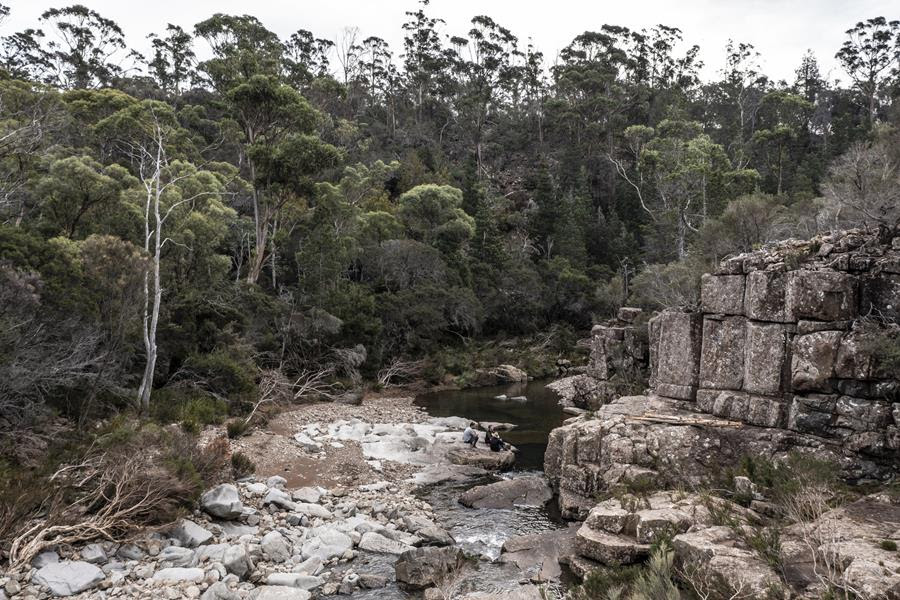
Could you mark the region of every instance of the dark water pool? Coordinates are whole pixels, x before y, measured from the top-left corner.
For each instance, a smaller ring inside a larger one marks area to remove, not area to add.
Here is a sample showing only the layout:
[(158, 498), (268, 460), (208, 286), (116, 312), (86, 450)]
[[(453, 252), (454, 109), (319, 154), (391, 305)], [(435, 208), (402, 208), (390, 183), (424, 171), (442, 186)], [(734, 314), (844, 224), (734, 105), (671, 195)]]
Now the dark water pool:
[[(542, 470), (544, 453), (550, 431), (559, 426), (568, 415), (562, 412), (557, 394), (546, 388), (547, 381), (534, 381), (526, 383), (458, 390), (437, 391), (419, 396), (414, 403), (425, 408), (434, 417), (459, 416), (478, 421), (510, 422), (518, 426), (513, 431), (501, 432), (501, 436), (519, 449), (515, 470), (526, 471)], [(525, 396), (526, 401), (496, 400), (501, 394), (508, 397)]]

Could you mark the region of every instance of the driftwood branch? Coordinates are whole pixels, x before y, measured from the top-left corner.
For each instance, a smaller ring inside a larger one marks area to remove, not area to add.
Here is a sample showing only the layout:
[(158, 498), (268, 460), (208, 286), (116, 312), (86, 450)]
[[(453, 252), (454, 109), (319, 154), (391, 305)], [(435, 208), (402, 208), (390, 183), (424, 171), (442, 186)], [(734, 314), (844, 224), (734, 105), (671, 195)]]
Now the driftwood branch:
[(743, 423), (739, 422), (720, 419), (714, 419), (698, 417), (684, 417), (680, 416), (645, 413), (644, 415), (636, 416), (625, 416), (629, 420), (650, 422), (683, 425), (691, 425), (721, 427), (738, 428), (743, 427)]

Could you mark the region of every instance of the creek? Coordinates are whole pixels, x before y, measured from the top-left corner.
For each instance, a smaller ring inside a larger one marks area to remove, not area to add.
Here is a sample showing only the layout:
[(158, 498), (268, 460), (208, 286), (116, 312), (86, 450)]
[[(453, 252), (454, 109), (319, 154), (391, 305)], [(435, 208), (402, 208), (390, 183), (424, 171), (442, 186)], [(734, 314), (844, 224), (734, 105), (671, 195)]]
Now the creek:
[[(514, 430), (501, 432), (502, 438), (519, 449), (512, 471), (459, 483), (442, 483), (422, 489), (421, 494), (434, 508), (437, 522), (451, 533), (461, 548), (468, 554), (481, 557), (472, 570), (468, 570), (454, 590), (456, 596), (469, 592), (497, 593), (516, 589), (525, 576), (516, 566), (499, 560), (503, 543), (511, 537), (566, 527), (556, 510), (555, 501), (544, 507), (518, 507), (512, 510), (466, 508), (458, 503), (459, 496), (469, 488), (507, 478), (542, 474), (544, 456), (550, 431), (560, 425), (567, 416), (562, 411), (556, 394), (545, 387), (544, 380), (520, 384), (431, 392), (417, 397), (415, 404), (423, 407), (433, 417), (460, 416), (471, 420), (510, 423), (516, 426)], [(377, 600), (422, 597), (417, 594), (401, 592), (393, 583), (387, 588), (354, 594), (354, 598)], [(385, 558), (361, 555), (360, 559), (376, 571), (384, 571), (388, 565)], [(526, 400), (511, 400), (524, 395)], [(503, 400), (496, 398), (503, 395), (509, 399)]]

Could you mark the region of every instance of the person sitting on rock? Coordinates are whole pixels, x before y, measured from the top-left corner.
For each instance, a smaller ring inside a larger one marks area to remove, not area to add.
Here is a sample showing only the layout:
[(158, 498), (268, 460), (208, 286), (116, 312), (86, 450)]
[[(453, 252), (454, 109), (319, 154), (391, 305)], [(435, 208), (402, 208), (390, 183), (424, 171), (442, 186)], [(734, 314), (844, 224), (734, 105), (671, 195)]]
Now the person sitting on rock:
[(478, 435), (475, 429), (476, 425), (475, 422), (470, 422), (468, 427), (464, 430), (463, 435), (463, 442), (470, 445), (474, 448), (476, 447), (478, 440)]
[(490, 441), (493, 436), (496, 435), (492, 426), (488, 426), (485, 432), (484, 439), (485, 444), (488, 445), (490, 444)]
[(496, 452), (503, 450), (508, 450), (511, 446), (503, 440), (497, 432), (492, 430), (490, 433), (490, 436), (487, 441), (489, 447), (491, 451)]

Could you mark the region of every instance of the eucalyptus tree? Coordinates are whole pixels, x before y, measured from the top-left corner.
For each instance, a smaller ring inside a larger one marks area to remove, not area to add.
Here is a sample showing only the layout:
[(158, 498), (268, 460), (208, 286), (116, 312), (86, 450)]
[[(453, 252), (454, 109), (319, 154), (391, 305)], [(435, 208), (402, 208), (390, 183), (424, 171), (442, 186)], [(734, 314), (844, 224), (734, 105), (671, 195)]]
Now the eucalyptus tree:
[(182, 90), (182, 86), (191, 79), (196, 61), (196, 56), (193, 47), (193, 37), (179, 26), (168, 23), (164, 37), (153, 33), (148, 36), (151, 41), (153, 49), (153, 56), (147, 63), (147, 67), (161, 89), (170, 94), (179, 95)]
[(657, 229), (672, 245), (671, 254), (680, 259), (687, 255), (687, 242), (690, 232), (696, 232), (702, 223), (711, 216), (712, 208), (720, 202), (723, 181), (731, 169), (723, 148), (702, 132), (701, 124), (694, 122), (665, 120), (656, 129), (644, 126), (633, 126), (626, 128), (624, 137), (627, 141), (626, 157), (610, 155), (609, 159), (621, 177), (634, 191), (642, 208), (652, 219)]
[(136, 52), (127, 50), (123, 32), (117, 23), (82, 5), (76, 4), (67, 7), (49, 9), (42, 14), (39, 20), (41, 29), (28, 29), (4, 38), (4, 61), (8, 69), (16, 76), (25, 76), (63, 88), (90, 88), (108, 85), (126, 72), (121, 62), (137, 60), (139, 56)]
[(797, 146), (801, 141), (801, 137), (809, 130), (808, 123), (812, 115), (813, 105), (802, 97), (784, 90), (776, 90), (763, 97), (760, 112), (760, 126), (750, 139), (760, 156), (759, 165), (763, 175), (767, 178), (772, 192), (779, 196), (785, 191), (786, 177), (796, 169), (798, 163)]
[(92, 233), (103, 233), (103, 220), (116, 210), (124, 190), (134, 183), (126, 169), (116, 164), (105, 166), (89, 156), (81, 155), (52, 160), (44, 173), (34, 179), (31, 186), (33, 195), (39, 199), (37, 223), (48, 235), (82, 239)]
[(243, 133), (243, 157), (246, 161), (249, 181), (252, 185), (252, 204), (254, 224), (254, 237), (246, 279), (251, 283), (257, 282), (271, 248), (272, 227), (276, 226), (280, 212), (289, 203), (311, 193), (310, 178), (325, 169), (336, 165), (340, 157), (337, 149), (321, 141), (315, 133), (318, 115), (308, 102), (293, 89), (272, 76), (255, 75), (230, 90), (226, 96), (230, 108)]
[(484, 139), (491, 117), (512, 101), (517, 91), (515, 83), (517, 73), (513, 63), (521, 54), (517, 47), (518, 39), (507, 29), (486, 16), (480, 14), (471, 20), (472, 27), (468, 32), (468, 38), (453, 38), (456, 49), (453, 58), (453, 68), (457, 78), (454, 95), (455, 113), (461, 122), (462, 135), (468, 139), (471, 146), (471, 152), (475, 157), (478, 176), (482, 176), (484, 169)]
[(633, 67), (629, 50), (631, 31), (624, 27), (605, 25), (598, 31), (586, 31), (578, 36), (560, 52), (560, 61), (551, 68), (552, 84), (551, 99), (547, 100), (548, 123), (554, 132), (552, 143), (564, 157), (567, 166), (565, 187), (571, 185), (581, 166), (585, 166), (597, 181), (594, 186), (603, 190), (611, 208), (616, 204), (615, 181), (614, 171), (604, 157), (614, 152), (618, 135), (628, 123), (628, 116), (639, 100), (625, 76)]
[(187, 247), (188, 243), (216, 243), (216, 237), (191, 235), (181, 240), (175, 233), (186, 227), (196, 227), (197, 209), (205, 210), (211, 219), (230, 219), (234, 213), (220, 202), (226, 185), (220, 174), (196, 166), (188, 160), (199, 156), (187, 132), (181, 127), (171, 106), (159, 101), (146, 100), (122, 109), (100, 122), (97, 127), (100, 133), (117, 144), (122, 155), (128, 158), (139, 183), (135, 191), (136, 207), (142, 216), (142, 246), (150, 264), (143, 275), (143, 297), (142, 332), (145, 354), (144, 368), (137, 394), (137, 406), (145, 414), (149, 409), (159, 351), (158, 333), (165, 288), (162, 278), (164, 250), (169, 246)]
[(286, 80), (299, 89), (303, 89), (309, 86), (314, 79), (329, 75), (330, 56), (334, 50), (335, 45), (333, 41), (322, 38), (316, 38), (311, 31), (300, 29), (292, 34), (284, 44), (284, 67)]
[(0, 222), (10, 222), (20, 226), (28, 211), (29, 203), (27, 184), (37, 167), (42, 153), (56, 142), (55, 136), (64, 125), (65, 111), (60, 95), (53, 89), (40, 84), (36, 85), (26, 81), (11, 79), (0, 81), (0, 171)]
[(429, 102), (442, 96), (442, 89), (445, 85), (448, 58), (438, 29), (446, 22), (442, 19), (428, 16), (424, 10), (429, 0), (420, 0), (421, 5), (418, 10), (406, 13), (408, 20), (401, 26), (406, 33), (404, 40), (404, 67), (405, 83), (412, 103), (415, 124), (421, 129)]
[(461, 250), (474, 233), (474, 221), (462, 208), (462, 191), (455, 187), (444, 185), (425, 184), (417, 186), (400, 196), (398, 215), (411, 238), (439, 249), (445, 254), (452, 254)]
[(699, 59), (699, 46), (693, 45), (682, 52), (683, 37), (680, 29), (663, 25), (631, 33), (628, 49), (631, 69), (627, 75), (638, 88), (635, 93), (642, 97), (641, 108), (646, 105), (646, 116), (637, 113), (631, 118), (638, 119), (645, 118), (647, 124), (652, 126), (668, 116), (667, 112), (686, 109), (700, 83), (699, 72), (702, 63)]
[(249, 15), (240, 16), (218, 13), (195, 25), (195, 35), (205, 40), (212, 50), (212, 57), (198, 64), (198, 70), (205, 82), (221, 94), (226, 94), (236, 86), (258, 75), (281, 77), (284, 58), (284, 46), (276, 34), (265, 28), (259, 20)]
[(858, 23), (852, 28), (846, 31), (847, 38), (836, 55), (861, 96), (867, 112), (870, 128), (875, 122), (881, 98), (890, 79), (900, 77), (900, 21), (896, 20), (889, 21), (883, 17), (876, 17)]
[(726, 147), (734, 169), (743, 169), (748, 167), (752, 157), (750, 141), (757, 127), (757, 117), (764, 97), (771, 87), (769, 79), (763, 74), (759, 64), (760, 56), (752, 44), (729, 40), (725, 47), (726, 55), (725, 67), (720, 71), (722, 78), (705, 87), (706, 100), (717, 141)]

